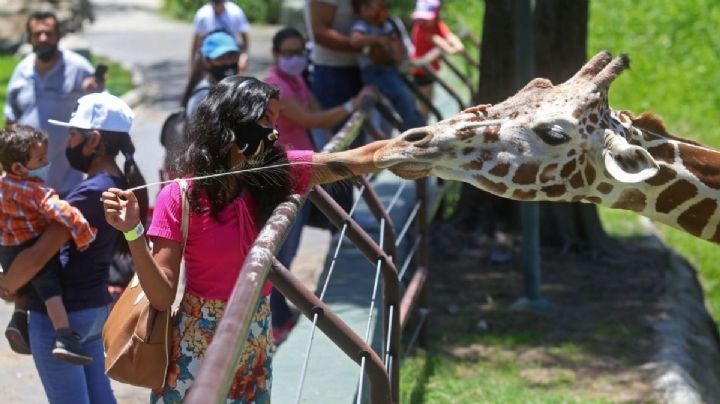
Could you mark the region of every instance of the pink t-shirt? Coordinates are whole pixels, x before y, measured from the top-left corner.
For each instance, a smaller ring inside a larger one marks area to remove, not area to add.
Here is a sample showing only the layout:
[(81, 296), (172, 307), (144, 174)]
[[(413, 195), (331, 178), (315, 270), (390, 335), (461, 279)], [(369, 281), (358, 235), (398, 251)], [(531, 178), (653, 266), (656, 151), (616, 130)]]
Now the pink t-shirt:
[[(211, 216), (208, 210), (200, 214), (190, 212), (187, 244), (184, 253), (186, 273), (186, 290), (202, 298), (228, 300), (232, 292), (248, 252), (258, 235), (254, 220), (253, 201), (246, 195), (240, 195), (221, 212), (218, 221)], [(146, 233), (151, 237), (160, 237), (182, 243), (181, 220), (182, 220), (180, 190), (178, 183), (172, 183), (162, 189), (157, 198), (151, 225)], [(300, 195), (309, 191), (311, 172), (312, 151), (288, 151), (288, 161), (295, 163), (306, 163), (291, 166), (290, 172), (294, 191)], [(271, 288), (270, 282), (266, 282), (262, 292), (263, 296), (269, 295)]]
[[(311, 93), (307, 85), (301, 76), (291, 76), (279, 71), (274, 65), (270, 69), (266, 82), (278, 87), (280, 91), (280, 100), (295, 97), (302, 104), (309, 108), (310, 107)], [(313, 145), (308, 130), (284, 116), (281, 112), (276, 124), (279, 135), (278, 144), (283, 146), (288, 150), (313, 150)]]

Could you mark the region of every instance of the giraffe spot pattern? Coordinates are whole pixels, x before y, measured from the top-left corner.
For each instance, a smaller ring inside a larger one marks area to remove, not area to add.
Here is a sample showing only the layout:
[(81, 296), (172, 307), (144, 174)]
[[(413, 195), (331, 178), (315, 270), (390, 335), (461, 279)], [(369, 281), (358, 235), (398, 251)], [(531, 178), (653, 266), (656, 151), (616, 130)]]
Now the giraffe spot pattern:
[(582, 114), (582, 109), (580, 108), (576, 108), (573, 112), (572, 114), (573, 118), (579, 118)]
[(713, 189), (720, 189), (720, 166), (714, 161), (717, 152), (707, 150), (703, 148), (692, 145), (679, 144), (679, 154), (684, 166), (704, 184)]
[(543, 187), (540, 189), (549, 197), (558, 197), (566, 193), (566, 188), (564, 185), (558, 184), (559, 185), (554, 185)]
[(461, 169), (468, 171), (478, 171), (482, 169), (484, 163), (482, 160), (476, 159), (460, 166)]
[(487, 191), (500, 196), (506, 192), (508, 188), (505, 184), (499, 183), (494, 182), (480, 175), (476, 175), (475, 177), (479, 184), (481, 188)]
[(568, 153), (567, 156), (568, 158), (572, 157), (576, 154), (576, 150), (575, 149), (571, 149)]
[(614, 189), (614, 185), (605, 182), (601, 182), (597, 187), (597, 190), (603, 194), (609, 194)]
[(512, 181), (516, 184), (527, 185), (532, 184), (536, 182), (536, 177), (539, 170), (539, 166), (534, 164), (524, 164), (519, 166), (514, 175)]
[(577, 171), (570, 179), (569, 183), (572, 188), (577, 189), (581, 188), (585, 185), (583, 180), (581, 171)]
[(540, 182), (543, 183), (548, 182), (554, 179), (558, 168), (558, 164), (554, 163), (549, 165), (548, 165), (544, 168), (540, 174), (539, 179)]
[(475, 149), (471, 147), (466, 147), (462, 149), (462, 154), (467, 156), (468, 155), (474, 152)]
[(672, 164), (675, 159), (675, 149), (671, 144), (667, 143), (653, 147), (646, 148), (650, 155), (656, 160), (663, 161)]
[(585, 175), (587, 183), (588, 186), (592, 185), (595, 181), (596, 177), (596, 172), (593, 166), (589, 164), (585, 166)]
[(598, 197), (590, 196), (588, 197), (586, 197), (585, 200), (591, 203), (597, 204), (601, 204), (602, 203), (602, 199)]
[(508, 174), (510, 166), (508, 163), (498, 163), (488, 172), (491, 174), (500, 177), (504, 177)]
[(463, 128), (457, 131), (456, 131), (455, 135), (458, 139), (463, 140), (471, 138), (475, 136), (476, 134), (475, 130), (471, 128)]
[(486, 129), (483, 133), (484, 135), (484, 142), (487, 143), (494, 143), (498, 142), (499, 138), (500, 131), (498, 127), (491, 127)]
[(638, 212), (643, 211), (646, 205), (646, 197), (641, 191), (634, 189), (625, 189), (621, 194), (617, 201), (611, 205), (611, 208), (621, 209), (633, 211)]
[(596, 124), (599, 122), (599, 118), (597, 114), (593, 113), (591, 114), (590, 114), (588, 119), (594, 124)]
[(534, 200), (536, 197), (536, 192), (535, 190), (531, 190), (523, 191), (525, 190), (516, 189), (513, 193), (512, 198), (518, 200), (523, 200), (525, 201), (530, 200)]
[(668, 213), (686, 201), (695, 197), (698, 191), (696, 186), (686, 180), (679, 180), (669, 186), (659, 194), (656, 203), (656, 211), (660, 213)]
[(661, 164), (659, 166), (659, 170), (657, 174), (645, 181), (648, 184), (654, 186), (660, 186), (665, 184), (671, 181), (676, 178), (677, 174), (670, 168), (667, 165)]
[(679, 226), (687, 232), (696, 236), (700, 236), (703, 229), (717, 208), (717, 201), (707, 198), (693, 205), (680, 215), (677, 220)]
[(575, 170), (576, 164), (575, 160), (571, 160), (563, 166), (561, 170), (561, 174), (560, 174), (562, 178), (568, 178)]

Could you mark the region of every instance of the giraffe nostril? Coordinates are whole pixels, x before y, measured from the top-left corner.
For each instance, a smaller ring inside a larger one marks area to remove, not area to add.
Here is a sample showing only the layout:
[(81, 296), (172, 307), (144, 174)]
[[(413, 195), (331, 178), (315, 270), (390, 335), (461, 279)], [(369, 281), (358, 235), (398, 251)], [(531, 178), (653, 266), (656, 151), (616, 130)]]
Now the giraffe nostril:
[(402, 140), (412, 143), (417, 143), (430, 138), (430, 133), (424, 128), (417, 128), (406, 132), (402, 136)]

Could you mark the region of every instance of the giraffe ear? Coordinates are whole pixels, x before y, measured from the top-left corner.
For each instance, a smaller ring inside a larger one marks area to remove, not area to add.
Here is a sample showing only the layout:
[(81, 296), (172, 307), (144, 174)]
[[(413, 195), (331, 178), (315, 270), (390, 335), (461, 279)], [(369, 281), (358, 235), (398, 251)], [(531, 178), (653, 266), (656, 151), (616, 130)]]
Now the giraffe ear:
[(646, 150), (641, 147), (629, 144), (624, 138), (606, 129), (605, 138), (605, 147), (603, 152), (605, 167), (612, 177), (624, 183), (637, 183), (648, 179), (652, 177), (657, 173), (659, 169), (657, 164), (653, 158)]

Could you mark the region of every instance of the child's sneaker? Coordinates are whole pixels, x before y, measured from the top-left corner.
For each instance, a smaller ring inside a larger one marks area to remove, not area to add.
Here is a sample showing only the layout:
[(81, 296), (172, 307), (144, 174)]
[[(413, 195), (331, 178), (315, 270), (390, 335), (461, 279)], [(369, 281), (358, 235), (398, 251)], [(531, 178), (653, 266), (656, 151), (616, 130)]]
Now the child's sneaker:
[(80, 341), (80, 336), (70, 328), (65, 328), (56, 331), (57, 335), (55, 341), (55, 346), (52, 352), (53, 356), (57, 359), (64, 360), (77, 365), (84, 365), (89, 363), (92, 361), (92, 357), (86, 355), (83, 350)]
[(26, 311), (16, 310), (12, 315), (9, 323), (5, 331), (5, 335), (12, 350), (17, 353), (22, 354), (31, 354), (30, 343), (29, 345), (28, 322), (28, 315)]

